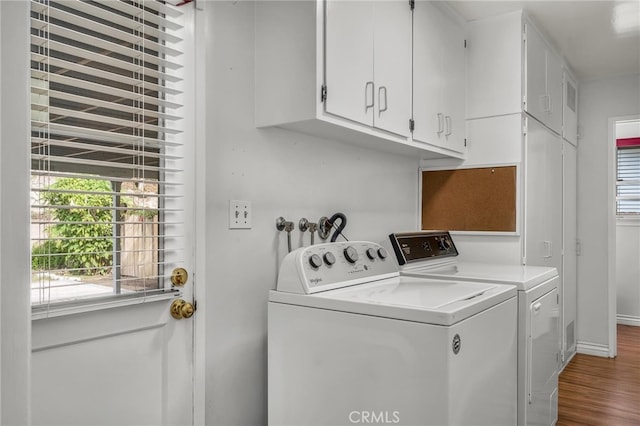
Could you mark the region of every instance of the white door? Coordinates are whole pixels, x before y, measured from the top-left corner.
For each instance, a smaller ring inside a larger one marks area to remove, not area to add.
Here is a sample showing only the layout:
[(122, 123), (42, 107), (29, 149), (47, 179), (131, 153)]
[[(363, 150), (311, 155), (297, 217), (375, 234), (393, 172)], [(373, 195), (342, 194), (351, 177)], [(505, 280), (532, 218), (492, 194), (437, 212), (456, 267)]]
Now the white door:
[[(170, 306), (177, 297), (188, 302), (194, 302), (195, 280), (194, 248), (195, 186), (194, 168), (195, 148), (193, 143), (185, 144), (180, 159), (175, 159), (172, 144), (164, 152), (166, 173), (158, 178), (178, 185), (168, 185), (164, 204), (158, 204), (158, 212), (164, 206), (164, 235), (168, 236), (159, 242), (160, 260), (153, 261), (166, 266), (157, 273), (163, 277), (158, 284), (165, 292), (155, 292), (143, 297), (120, 298), (97, 305), (66, 305), (66, 311), (56, 310), (45, 312), (32, 321), (31, 411), (32, 425), (107, 425), (191, 425), (194, 421), (194, 363), (194, 328), (197, 312), (192, 318), (174, 319), (170, 313)], [(178, 124), (183, 130), (184, 140), (195, 140), (194, 124), (195, 103), (186, 101), (180, 114), (185, 118)], [(195, 59), (192, 26), (186, 25), (182, 64), (188, 76)], [(185, 285), (177, 288), (181, 294), (173, 292), (169, 277), (174, 267), (182, 267), (191, 274)], [(194, 99), (194, 79), (185, 79), (184, 91)], [(188, 23), (193, 20), (193, 6), (183, 8)]]
[(403, 136), (409, 136), (409, 120), (411, 116), (411, 72), (412, 42), (411, 25), (412, 13), (407, 1), (402, 0), (374, 2), (374, 76), (376, 88), (375, 95), (375, 112), (373, 122), (374, 127)]
[(373, 72), (373, 2), (328, 0), (326, 4), (325, 27), (325, 83), (327, 90), (326, 112), (360, 123), (368, 125), (373, 125), (376, 91)]

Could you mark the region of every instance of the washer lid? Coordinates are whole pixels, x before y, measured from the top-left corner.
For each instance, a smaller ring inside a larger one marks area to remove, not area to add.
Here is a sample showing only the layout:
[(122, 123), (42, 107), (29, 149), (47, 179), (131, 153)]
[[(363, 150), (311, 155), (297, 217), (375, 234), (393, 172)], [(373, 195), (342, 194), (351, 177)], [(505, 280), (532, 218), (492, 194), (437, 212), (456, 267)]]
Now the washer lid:
[(440, 325), (452, 325), (500, 303), (516, 295), (516, 288), (512, 286), (498, 285), (487, 283), (448, 281), (411, 277), (397, 277), (360, 285), (308, 295), (301, 295), (272, 291), (270, 295), (271, 301), (354, 313)]
[(427, 265), (404, 268), (401, 273), (408, 276), (419, 276), (438, 279), (453, 280), (478, 281), (491, 283), (516, 285), (519, 290), (528, 290), (558, 275), (557, 268), (534, 266), (492, 264), (486, 263), (462, 262), (458, 261), (456, 264), (433, 268)]

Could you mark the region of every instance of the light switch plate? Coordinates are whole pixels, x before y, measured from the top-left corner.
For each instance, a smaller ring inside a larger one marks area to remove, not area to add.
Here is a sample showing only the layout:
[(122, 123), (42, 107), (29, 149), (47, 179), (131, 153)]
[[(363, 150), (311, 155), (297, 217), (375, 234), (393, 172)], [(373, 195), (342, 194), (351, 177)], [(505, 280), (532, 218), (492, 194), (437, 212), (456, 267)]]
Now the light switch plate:
[(251, 202), (244, 200), (229, 200), (229, 229), (250, 229), (252, 226), (252, 215)]

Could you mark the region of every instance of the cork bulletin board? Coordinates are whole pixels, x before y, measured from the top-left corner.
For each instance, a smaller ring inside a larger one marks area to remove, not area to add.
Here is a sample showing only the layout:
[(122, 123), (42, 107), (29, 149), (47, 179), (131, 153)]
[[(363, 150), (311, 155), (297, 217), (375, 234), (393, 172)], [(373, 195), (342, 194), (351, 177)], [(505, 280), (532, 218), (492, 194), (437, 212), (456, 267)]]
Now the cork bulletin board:
[(422, 229), (438, 229), (456, 231), (516, 232), (517, 178), (517, 166), (501, 166), (499, 167), (489, 167), (445, 170), (431, 170), (422, 172)]

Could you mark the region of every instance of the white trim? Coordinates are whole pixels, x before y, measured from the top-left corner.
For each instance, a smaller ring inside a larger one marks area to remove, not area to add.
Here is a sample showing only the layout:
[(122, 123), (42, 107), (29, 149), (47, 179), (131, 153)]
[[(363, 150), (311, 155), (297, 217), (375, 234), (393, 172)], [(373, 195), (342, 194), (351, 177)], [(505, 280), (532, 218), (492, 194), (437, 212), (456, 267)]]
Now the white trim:
[(595, 344), (586, 342), (577, 342), (576, 347), (576, 352), (582, 354), (602, 357), (609, 358), (613, 358), (613, 356), (610, 356), (610, 350), (608, 346), (599, 344)]
[(640, 328), (640, 317), (618, 314), (617, 317), (617, 324), (627, 325), (632, 326), (639, 326)]
[(31, 402), (31, 378), (30, 374), (31, 349), (30, 290), (27, 284), (30, 280), (30, 251), (29, 242), (25, 235), (29, 235), (29, 169), (30, 107), (28, 94), (30, 85), (29, 60), (30, 2), (20, 1), (0, 1), (0, 90), (3, 94), (0, 98), (0, 172), (1, 176), (0, 199), (2, 214), (0, 222), (0, 294), (0, 323), (2, 336), (0, 374), (0, 424), (31, 424), (30, 406)]
[(180, 297), (182, 293), (178, 290), (169, 290), (146, 295), (142, 293), (138, 294), (112, 296), (107, 298), (95, 298), (85, 301), (77, 301), (68, 303), (64, 303), (45, 305), (33, 305), (31, 319), (38, 320), (55, 317), (74, 314), (89, 312), (106, 309), (167, 300)]
[(206, 346), (207, 342), (206, 325), (206, 319), (207, 307), (206, 303), (207, 251), (207, 207), (206, 177), (207, 159), (206, 152), (207, 142), (206, 125), (207, 119), (206, 108), (207, 102), (206, 95), (207, 91), (206, 86), (208, 76), (206, 70), (207, 54), (195, 54), (195, 52), (206, 52), (207, 43), (207, 7), (211, 7), (206, 2), (197, 1), (193, 19), (194, 29), (188, 34), (193, 34), (193, 67), (194, 91), (188, 94), (192, 99), (187, 98), (185, 104), (194, 106), (194, 165), (195, 223), (194, 244), (195, 248), (194, 259), (195, 263), (194, 276), (194, 299), (197, 304), (197, 313), (194, 317), (193, 354), (193, 425), (206, 425)]

